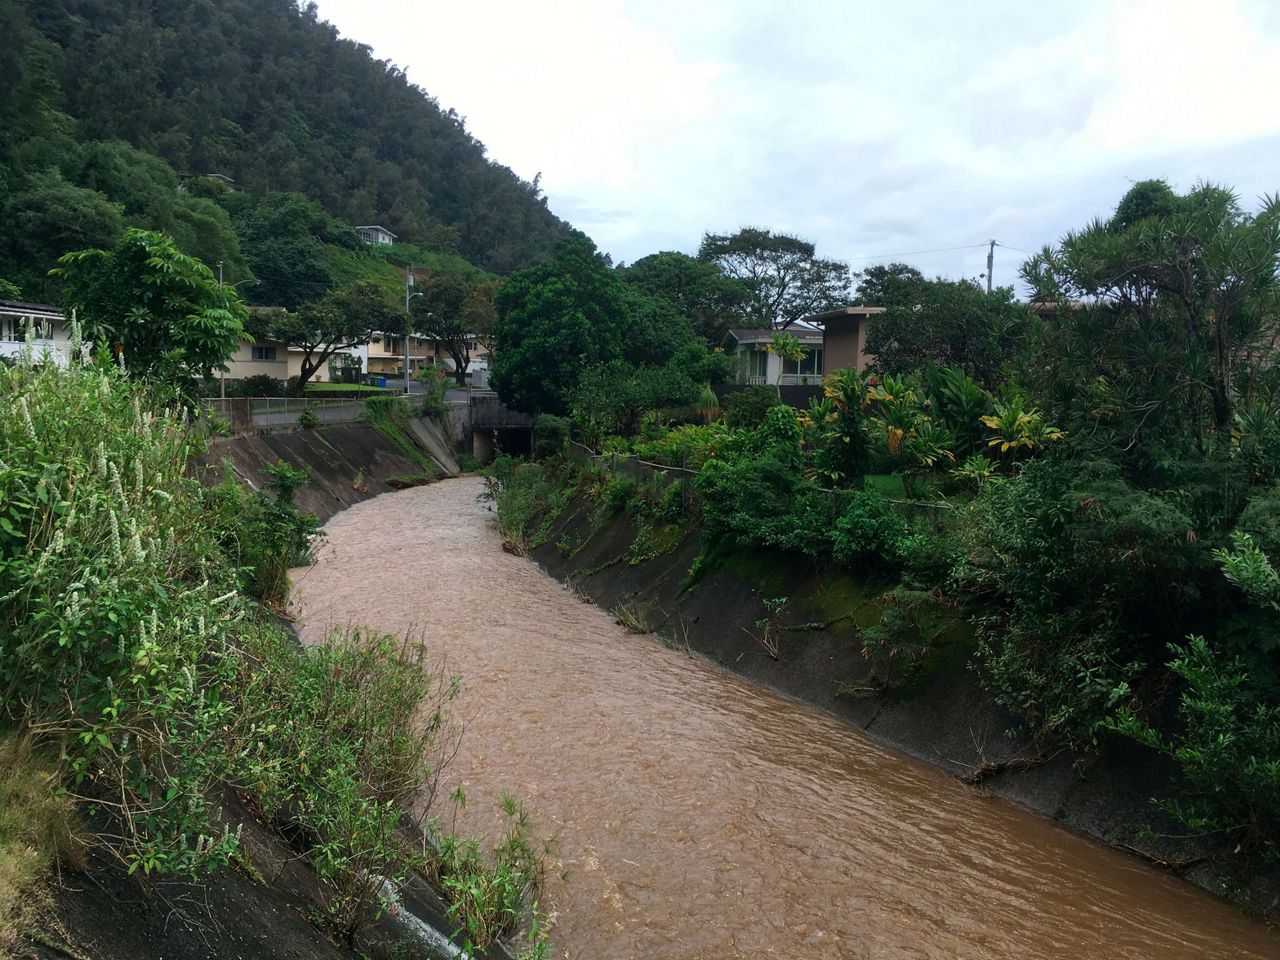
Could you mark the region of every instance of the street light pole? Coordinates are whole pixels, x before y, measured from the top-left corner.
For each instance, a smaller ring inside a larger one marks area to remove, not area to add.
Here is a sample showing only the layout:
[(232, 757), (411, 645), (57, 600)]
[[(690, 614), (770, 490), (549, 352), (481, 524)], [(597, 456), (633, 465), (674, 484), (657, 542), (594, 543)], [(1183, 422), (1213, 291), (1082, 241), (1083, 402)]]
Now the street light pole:
[(410, 393), (410, 335), (412, 326), (409, 312), (411, 300), (415, 297), (422, 296), (422, 293), (411, 293), (410, 291), (414, 284), (413, 268), (411, 264), (406, 272), (405, 299), (406, 329), (405, 334), (404, 357), (404, 392), (407, 397)]

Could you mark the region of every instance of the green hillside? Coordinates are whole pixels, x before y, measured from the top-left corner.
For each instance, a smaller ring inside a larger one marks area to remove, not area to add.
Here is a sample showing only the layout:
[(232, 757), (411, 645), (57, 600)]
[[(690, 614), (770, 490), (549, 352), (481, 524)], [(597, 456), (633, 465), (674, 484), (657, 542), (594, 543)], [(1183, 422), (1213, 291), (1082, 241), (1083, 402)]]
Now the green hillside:
[[(343, 234), (349, 224), (383, 223), (416, 253), (462, 259), (499, 274), (545, 259), (567, 226), (549, 211), (537, 188), (486, 157), (484, 146), (467, 132), (457, 113), (442, 108), (397, 69), (319, 20), (313, 8), (282, 0), (0, 0), (6, 37), (0, 55), (0, 208), (10, 229), (0, 243), (0, 277), (17, 283), (28, 297), (56, 297), (58, 291), (44, 275), (61, 253), (86, 246), (111, 244), (128, 225), (167, 230), (187, 252), (211, 264), (223, 260), (229, 281), (272, 272), (256, 262), (266, 255), (246, 236), (265, 203), (271, 214), (306, 197), (315, 207), (292, 221), (296, 240), (306, 233), (326, 249), (317, 256), (339, 280), (366, 273), (367, 256)], [(383, 264), (372, 271), (390, 279)]]

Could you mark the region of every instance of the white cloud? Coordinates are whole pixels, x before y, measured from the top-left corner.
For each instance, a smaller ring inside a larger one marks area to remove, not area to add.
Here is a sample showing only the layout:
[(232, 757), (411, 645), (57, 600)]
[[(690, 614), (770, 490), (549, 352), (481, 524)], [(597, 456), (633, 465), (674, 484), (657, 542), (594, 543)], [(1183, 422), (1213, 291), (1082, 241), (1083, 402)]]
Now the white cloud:
[[(1111, 208), (1133, 179), (1162, 175), (1184, 187), (1201, 177), (1237, 185), (1246, 198), (1280, 187), (1269, 161), (1280, 135), (1280, 23), (1270, 4), (1224, 0), (1153, 0), (964, 4), (916, 0), (891, 4), (748, 0), (621, 0), (429, 5), (411, 0), (320, 0), (320, 14), (401, 67), (445, 106), (457, 109), (494, 157), (528, 178), (540, 171), (552, 206), (619, 259), (631, 260), (660, 248), (695, 249), (702, 232), (752, 223), (807, 234), (828, 255), (850, 258), (976, 243), (993, 236), (1015, 248), (1033, 249)], [(928, 271), (974, 275), (984, 268), (985, 251), (975, 249), (912, 257)], [(1020, 256), (999, 252), (996, 281), (1011, 282)]]

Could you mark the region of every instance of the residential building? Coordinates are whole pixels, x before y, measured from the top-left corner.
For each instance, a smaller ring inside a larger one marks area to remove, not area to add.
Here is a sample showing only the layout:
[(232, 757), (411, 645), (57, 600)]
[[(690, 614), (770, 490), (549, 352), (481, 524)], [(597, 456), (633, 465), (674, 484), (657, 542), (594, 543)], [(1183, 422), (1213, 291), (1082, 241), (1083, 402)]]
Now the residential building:
[(0, 300), (0, 358), (17, 359), (26, 343), (29, 329), (34, 328), (35, 339), (33, 345), (35, 358), (50, 358), (59, 365), (66, 365), (70, 354), (70, 333), (69, 326), (60, 310), (56, 306), (18, 301)]
[(755, 330), (734, 329), (729, 331), (723, 342), (724, 350), (737, 361), (737, 382), (754, 385), (815, 385), (821, 383), (825, 367), (823, 331), (807, 325), (794, 325), (783, 332), (797, 339), (805, 353), (800, 360), (783, 359), (769, 350), (775, 331), (771, 329)]
[(287, 345), (280, 341), (259, 339), (252, 342), (243, 341), (235, 353), (228, 359), (226, 377), (230, 380), (240, 380), (255, 376), (269, 376), (282, 381), (287, 380), (290, 374), (289, 354)]
[(885, 311), (883, 307), (853, 305), (827, 311), (804, 318), (802, 323), (812, 325), (821, 329), (824, 361), (828, 371), (852, 367), (860, 372), (867, 368), (873, 358), (865, 349), (868, 322)]
[(371, 245), (389, 245), (394, 243), (397, 236), (386, 228), (379, 225), (365, 225), (355, 227), (356, 233), (367, 243)]
[[(405, 362), (405, 338), (403, 334), (376, 334), (366, 346), (366, 371), (370, 376), (403, 378)], [(423, 367), (430, 364), (434, 360), (433, 343), (429, 338), (414, 335), (409, 338), (409, 355), (410, 377), (414, 376)]]

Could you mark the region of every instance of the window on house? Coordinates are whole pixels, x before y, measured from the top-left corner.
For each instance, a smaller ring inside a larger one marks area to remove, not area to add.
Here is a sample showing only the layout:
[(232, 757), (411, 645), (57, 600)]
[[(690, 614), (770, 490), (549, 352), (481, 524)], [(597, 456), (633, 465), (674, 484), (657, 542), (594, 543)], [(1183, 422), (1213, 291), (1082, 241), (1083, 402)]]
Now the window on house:
[(3, 319), (0, 329), (1, 338), (10, 341), (24, 341), (27, 327), (27, 320), (24, 318), (11, 316)]
[(251, 360), (258, 361), (274, 362), (277, 358), (277, 348), (273, 347), (257, 346), (251, 347)]
[(822, 375), (823, 367), (822, 348), (813, 348), (806, 350), (803, 358), (799, 361), (789, 360), (784, 360), (783, 373), (789, 375), (818, 377)]
[(750, 354), (750, 360), (749, 375), (755, 377), (763, 377), (767, 376), (767, 371), (768, 353), (764, 350), (753, 350)]

